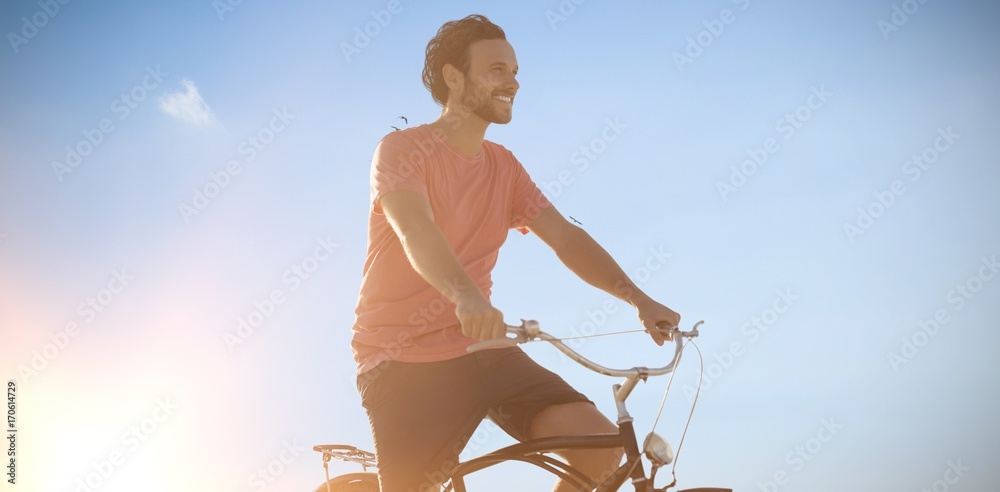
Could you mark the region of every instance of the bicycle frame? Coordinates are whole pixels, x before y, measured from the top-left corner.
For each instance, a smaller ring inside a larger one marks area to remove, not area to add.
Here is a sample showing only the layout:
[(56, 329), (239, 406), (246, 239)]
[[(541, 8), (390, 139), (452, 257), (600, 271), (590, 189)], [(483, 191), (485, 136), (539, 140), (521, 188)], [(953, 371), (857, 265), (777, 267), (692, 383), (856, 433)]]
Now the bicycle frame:
[[(451, 482), (444, 491), (465, 492), (464, 476), (499, 463), (512, 460), (527, 462), (546, 470), (582, 490), (593, 490), (597, 492), (616, 491), (630, 477), (636, 492), (648, 492), (654, 490), (653, 482), (646, 476), (631, 417), (626, 409), (625, 401), (639, 380), (672, 372), (679, 361), (683, 345), (683, 339), (698, 337), (698, 321), (689, 333), (672, 328), (675, 350), (673, 359), (665, 367), (653, 369), (638, 367), (626, 370), (616, 370), (599, 365), (579, 354), (553, 337), (541, 331), (536, 321), (523, 320), (520, 326), (508, 326), (508, 332), (516, 337), (476, 343), (469, 348), (470, 352), (481, 349), (514, 345), (537, 339), (549, 342), (581, 365), (598, 373), (626, 378), (622, 383), (613, 385), (614, 396), (618, 414), (617, 422), (619, 430), (618, 434), (610, 434), (551, 438), (532, 440), (509, 446), (458, 465), (452, 474)], [(570, 449), (594, 449), (623, 447), (626, 457), (626, 461), (601, 484), (596, 484), (587, 477), (567, 464), (542, 454)]]
[[(620, 434), (605, 434), (548, 438), (528, 441), (509, 446), (460, 464), (452, 473), (451, 480), (444, 492), (467, 492), (463, 477), (475, 472), (506, 461), (523, 461), (539, 467), (581, 490), (602, 492), (618, 490), (631, 475), (637, 491), (651, 490), (652, 484), (646, 479), (630, 421), (625, 429), (620, 426)], [(601, 484), (596, 484), (588, 477), (560, 460), (541, 454), (572, 449), (596, 449), (625, 447), (627, 456), (626, 461)], [(629, 433), (631, 438), (633, 453), (628, 453), (629, 446), (624, 445), (629, 441)]]

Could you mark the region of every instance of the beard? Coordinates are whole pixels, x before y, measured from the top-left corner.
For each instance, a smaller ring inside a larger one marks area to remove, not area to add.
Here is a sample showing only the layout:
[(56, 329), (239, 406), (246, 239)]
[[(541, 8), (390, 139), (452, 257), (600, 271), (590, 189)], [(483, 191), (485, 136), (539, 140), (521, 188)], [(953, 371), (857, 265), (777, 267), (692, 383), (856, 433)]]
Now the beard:
[(493, 94), (489, 92), (481, 85), (477, 84), (474, 80), (470, 79), (470, 83), (463, 92), (461, 100), (462, 105), (471, 112), (486, 121), (491, 123), (504, 124), (509, 123), (512, 118), (512, 111), (508, 108), (500, 108), (497, 103), (493, 98)]

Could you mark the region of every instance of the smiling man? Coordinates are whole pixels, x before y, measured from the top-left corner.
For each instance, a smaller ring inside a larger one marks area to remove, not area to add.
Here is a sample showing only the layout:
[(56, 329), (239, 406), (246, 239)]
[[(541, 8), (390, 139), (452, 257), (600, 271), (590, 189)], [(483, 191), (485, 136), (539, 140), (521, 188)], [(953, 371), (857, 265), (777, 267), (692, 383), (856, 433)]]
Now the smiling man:
[[(443, 112), (435, 122), (387, 134), (378, 145), (372, 162), (368, 249), (356, 313), (352, 350), (358, 366), (358, 389), (371, 424), (382, 492), (439, 490), (477, 426), (487, 417), (518, 441), (545, 437), (617, 432), (616, 426), (597, 410), (593, 403), (555, 374), (539, 366), (518, 347), (494, 348), (468, 354), (467, 348), (475, 342), (502, 337), (505, 333), (504, 315), (490, 303), (492, 269), (510, 228), (539, 236), (578, 277), (632, 305), (655, 342), (662, 345), (666, 336), (656, 325), (678, 326), (680, 315), (640, 291), (605, 250), (584, 231), (570, 223), (548, 202), (511, 151), (483, 138), (490, 123), (510, 123), (518, 88), (516, 54), (501, 29), (483, 16), (474, 15), (444, 24), (427, 46), (423, 80)], [(622, 449), (569, 451), (562, 457), (599, 482), (620, 464)], [(556, 483), (555, 491), (571, 490), (567, 484)]]

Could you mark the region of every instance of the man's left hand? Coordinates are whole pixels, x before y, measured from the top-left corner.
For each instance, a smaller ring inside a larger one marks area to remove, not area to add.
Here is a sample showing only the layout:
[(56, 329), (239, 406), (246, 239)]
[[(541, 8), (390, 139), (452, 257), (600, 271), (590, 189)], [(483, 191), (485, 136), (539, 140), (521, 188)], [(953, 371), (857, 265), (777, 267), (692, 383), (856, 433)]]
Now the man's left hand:
[(651, 299), (636, 304), (636, 307), (640, 321), (656, 343), (661, 347), (665, 341), (672, 341), (672, 336), (671, 330), (675, 327), (678, 327), (680, 322), (680, 315), (669, 308)]

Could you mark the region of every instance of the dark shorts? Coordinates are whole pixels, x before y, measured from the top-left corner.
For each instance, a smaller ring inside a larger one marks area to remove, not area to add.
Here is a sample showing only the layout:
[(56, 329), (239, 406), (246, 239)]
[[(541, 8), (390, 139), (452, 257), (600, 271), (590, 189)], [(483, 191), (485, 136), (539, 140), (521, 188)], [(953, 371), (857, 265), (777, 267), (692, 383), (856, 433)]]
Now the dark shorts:
[(518, 347), (485, 350), (441, 362), (412, 362), (384, 361), (358, 377), (357, 385), (371, 424), (382, 490), (388, 492), (420, 492), (439, 489), (430, 486), (443, 482), (450, 474), (467, 442), (484, 418), (488, 418), (518, 441), (527, 440), (530, 425), (535, 415), (549, 405), (576, 402), (592, 402), (554, 373), (538, 365)]

